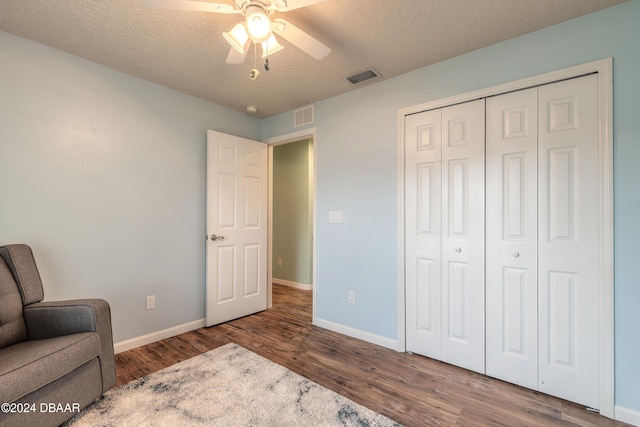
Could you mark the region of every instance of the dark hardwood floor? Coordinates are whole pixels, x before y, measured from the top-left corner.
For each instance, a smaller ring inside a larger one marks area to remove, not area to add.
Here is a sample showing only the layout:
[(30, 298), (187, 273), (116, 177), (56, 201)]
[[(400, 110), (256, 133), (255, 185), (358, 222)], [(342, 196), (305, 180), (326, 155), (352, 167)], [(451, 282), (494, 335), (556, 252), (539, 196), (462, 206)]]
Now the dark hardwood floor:
[(311, 325), (311, 292), (273, 285), (273, 307), (263, 312), (209, 328), (200, 329), (121, 353), (116, 356), (117, 386), (230, 342), (234, 342), (367, 407), (408, 426), (626, 426), (624, 424), (587, 411), (581, 406), (420, 356), (398, 352), (323, 329)]

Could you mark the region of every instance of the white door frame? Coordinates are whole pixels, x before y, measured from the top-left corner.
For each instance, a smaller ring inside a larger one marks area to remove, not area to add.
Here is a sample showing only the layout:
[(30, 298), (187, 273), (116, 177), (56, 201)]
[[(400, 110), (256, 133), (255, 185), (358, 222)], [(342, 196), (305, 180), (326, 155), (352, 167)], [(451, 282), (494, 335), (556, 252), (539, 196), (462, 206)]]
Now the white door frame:
[(269, 145), (268, 178), (268, 206), (267, 267), (268, 272), (267, 283), (267, 307), (272, 307), (272, 262), (273, 256), (272, 252), (273, 236), (273, 148), (276, 146), (308, 139), (312, 140), (313, 164), (313, 193), (312, 256), (312, 324), (316, 325), (316, 278), (317, 270), (316, 266), (317, 248), (317, 225), (317, 193), (316, 189), (317, 177), (317, 128), (313, 127), (290, 133), (266, 139), (261, 141)]
[(591, 62), (499, 85), (399, 109), (397, 118), (398, 146), (398, 317), (398, 351), (406, 351), (405, 326), (405, 260), (404, 161), (405, 155), (404, 124), (405, 116), (424, 111), (509, 92), (598, 72), (599, 110), (600, 117), (599, 154), (600, 185), (599, 190), (601, 201), (600, 223), (599, 228), (601, 238), (600, 257), (602, 261), (600, 276), (601, 287), (600, 294), (600, 414), (614, 419), (614, 383), (615, 379), (614, 364), (614, 289), (613, 266), (613, 107), (612, 57)]

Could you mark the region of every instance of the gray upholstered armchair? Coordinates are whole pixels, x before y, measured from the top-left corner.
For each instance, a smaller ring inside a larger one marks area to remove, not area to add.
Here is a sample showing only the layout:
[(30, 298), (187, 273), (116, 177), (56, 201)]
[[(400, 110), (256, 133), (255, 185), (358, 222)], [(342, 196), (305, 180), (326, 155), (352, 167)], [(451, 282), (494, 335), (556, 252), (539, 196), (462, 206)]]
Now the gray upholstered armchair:
[(0, 402), (3, 406), (0, 412), (0, 426), (57, 426), (73, 416), (115, 384), (114, 355), (109, 304), (105, 300), (93, 299), (68, 301), (42, 302), (44, 294), (40, 276), (31, 250), (26, 244), (0, 246)]

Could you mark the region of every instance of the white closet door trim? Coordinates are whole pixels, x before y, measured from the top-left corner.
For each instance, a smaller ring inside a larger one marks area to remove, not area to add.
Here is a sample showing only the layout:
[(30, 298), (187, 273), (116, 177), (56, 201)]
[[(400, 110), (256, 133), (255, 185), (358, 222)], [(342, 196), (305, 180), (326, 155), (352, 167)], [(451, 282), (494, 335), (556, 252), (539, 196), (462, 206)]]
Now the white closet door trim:
[(404, 124), (405, 116), (424, 111), (545, 84), (597, 72), (599, 76), (599, 84), (600, 174), (600, 233), (602, 240), (600, 249), (602, 262), (601, 274), (600, 305), (600, 414), (610, 418), (614, 418), (614, 294), (613, 265), (613, 109), (612, 57), (599, 60), (503, 84), (399, 109), (397, 117), (398, 146), (398, 267), (398, 351), (406, 351), (405, 328), (405, 247), (404, 234), (405, 230), (404, 217), (404, 161), (405, 157)]

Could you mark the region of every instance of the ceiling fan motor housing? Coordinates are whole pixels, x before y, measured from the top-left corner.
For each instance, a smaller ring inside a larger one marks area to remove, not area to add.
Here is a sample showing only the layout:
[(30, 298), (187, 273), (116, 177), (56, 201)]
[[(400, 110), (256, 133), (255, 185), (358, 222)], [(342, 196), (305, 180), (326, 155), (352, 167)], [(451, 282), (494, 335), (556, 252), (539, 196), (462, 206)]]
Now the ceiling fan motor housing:
[(265, 14), (270, 15), (274, 9), (283, 8), (281, 7), (287, 8), (287, 0), (278, 0), (272, 1), (268, 0), (264, 1), (258, 0), (234, 0), (236, 7), (244, 13), (246, 14), (250, 7), (257, 6), (255, 7), (260, 7)]

